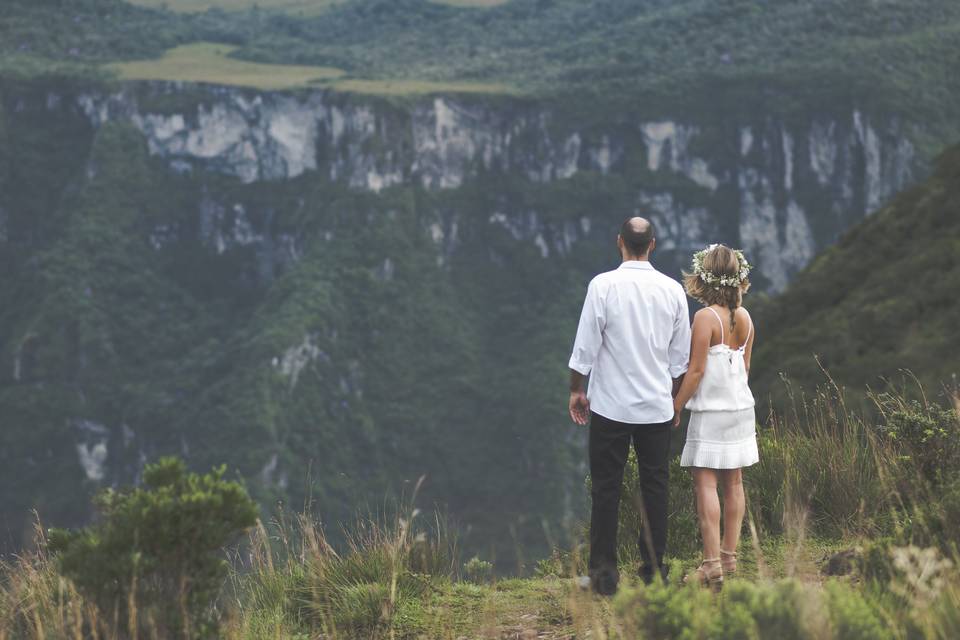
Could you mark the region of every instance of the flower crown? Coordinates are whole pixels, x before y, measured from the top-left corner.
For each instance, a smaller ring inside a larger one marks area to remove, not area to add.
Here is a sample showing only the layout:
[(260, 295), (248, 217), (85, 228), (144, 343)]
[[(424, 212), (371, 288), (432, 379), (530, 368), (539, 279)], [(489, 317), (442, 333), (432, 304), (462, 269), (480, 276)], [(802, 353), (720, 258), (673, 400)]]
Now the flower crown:
[(705, 249), (695, 253), (692, 260), (693, 273), (699, 277), (703, 282), (716, 288), (723, 286), (727, 286), (734, 287), (739, 286), (748, 278), (751, 267), (741, 250), (732, 250), (738, 261), (739, 267), (737, 275), (718, 275), (704, 268), (704, 260), (707, 254), (720, 245), (712, 244)]

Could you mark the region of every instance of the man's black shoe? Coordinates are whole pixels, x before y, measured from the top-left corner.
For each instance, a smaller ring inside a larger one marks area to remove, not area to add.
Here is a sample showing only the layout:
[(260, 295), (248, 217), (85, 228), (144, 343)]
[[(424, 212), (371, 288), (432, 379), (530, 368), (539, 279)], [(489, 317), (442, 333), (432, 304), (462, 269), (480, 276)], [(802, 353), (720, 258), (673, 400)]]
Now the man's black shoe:
[(606, 573), (594, 575), (591, 579), (591, 587), (594, 593), (603, 596), (612, 596), (617, 592), (618, 584), (617, 577)]

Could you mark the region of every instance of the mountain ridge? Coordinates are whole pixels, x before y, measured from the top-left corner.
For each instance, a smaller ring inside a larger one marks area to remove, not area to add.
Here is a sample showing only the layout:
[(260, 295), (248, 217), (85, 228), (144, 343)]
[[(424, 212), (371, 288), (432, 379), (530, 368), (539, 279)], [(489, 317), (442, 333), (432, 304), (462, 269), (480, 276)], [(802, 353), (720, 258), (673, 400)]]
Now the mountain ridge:
[(755, 378), (761, 398), (772, 397), (774, 404), (786, 402), (787, 389), (778, 380), (780, 371), (795, 385), (809, 393), (827, 382), (821, 368), (857, 398), (868, 385), (881, 392), (890, 385), (906, 386), (916, 392), (915, 382), (923, 386), (927, 395), (951, 404), (956, 394), (960, 337), (954, 329), (960, 322), (960, 308), (953, 293), (960, 284), (960, 189), (960, 146), (953, 146), (939, 156), (932, 177), (896, 196), (890, 203), (845, 234), (808, 266), (782, 295), (764, 305), (758, 320), (764, 336), (756, 352)]

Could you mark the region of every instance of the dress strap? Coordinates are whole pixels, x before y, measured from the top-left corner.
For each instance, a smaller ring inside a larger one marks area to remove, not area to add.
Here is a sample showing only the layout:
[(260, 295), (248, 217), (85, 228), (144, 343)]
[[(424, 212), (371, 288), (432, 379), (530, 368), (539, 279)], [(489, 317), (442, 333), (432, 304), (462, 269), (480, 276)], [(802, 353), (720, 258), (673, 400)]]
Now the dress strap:
[(720, 324), (721, 332), (721, 337), (720, 344), (725, 344), (723, 322), (719, 314), (711, 307), (707, 307), (716, 317)]
[(744, 350), (748, 343), (749, 344), (753, 329), (753, 324), (752, 319), (749, 314), (746, 310), (747, 315), (749, 323), (748, 333), (744, 342), (741, 346), (739, 350)]

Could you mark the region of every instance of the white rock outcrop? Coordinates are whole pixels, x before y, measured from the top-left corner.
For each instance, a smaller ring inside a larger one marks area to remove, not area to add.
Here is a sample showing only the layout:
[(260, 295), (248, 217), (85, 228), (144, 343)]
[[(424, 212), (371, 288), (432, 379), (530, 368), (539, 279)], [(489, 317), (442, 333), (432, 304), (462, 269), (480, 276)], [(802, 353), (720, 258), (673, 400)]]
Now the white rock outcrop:
[[(144, 133), (151, 153), (166, 159), (176, 171), (211, 171), (236, 177), (243, 182), (287, 180), (312, 172), (357, 188), (377, 192), (399, 184), (418, 183), (428, 189), (456, 189), (481, 172), (513, 173), (539, 184), (568, 179), (585, 170), (608, 175), (626, 172), (625, 155), (641, 153), (654, 183), (677, 175), (704, 193), (692, 200), (686, 187), (673, 190), (654, 184), (637, 190), (638, 210), (656, 218), (663, 232), (661, 247), (687, 248), (732, 235), (750, 252), (771, 289), (779, 291), (831, 236), (814, 237), (812, 229), (832, 229), (835, 237), (851, 219), (870, 213), (912, 180), (916, 159), (907, 126), (895, 118), (871, 116), (859, 108), (842, 117), (812, 117), (807, 124), (785, 123), (771, 117), (737, 123), (665, 119), (640, 121), (625, 131), (622, 124), (583, 130), (548, 107), (523, 103), (492, 106), (482, 101), (437, 96), (423, 99), (404, 111), (372, 101), (367, 104), (322, 91), (288, 94), (212, 88), (209, 100), (184, 113), (164, 113), (141, 106), (132, 91), (108, 96), (80, 96), (77, 103), (95, 125), (125, 117)], [(241, 204), (207, 202), (201, 208), (201, 234), (221, 253), (231, 247), (272, 243), (295, 260), (295, 242), (278, 243), (258, 232)], [(516, 239), (531, 242), (544, 257), (568, 251), (589, 230), (563, 224), (549, 229), (543, 212), (510, 209), (489, 212), (490, 222), (504, 226)], [(432, 222), (426, 232), (448, 253), (456, 246), (450, 231), (455, 222)], [(158, 228), (150, 240), (158, 249), (166, 242), (171, 230)], [(831, 223), (811, 225), (810, 216), (831, 216)], [(717, 221), (737, 219), (735, 227), (718, 228)], [(729, 145), (706, 144), (700, 139), (707, 134), (710, 141), (729, 140)], [(161, 84), (156, 91), (177, 90)]]

